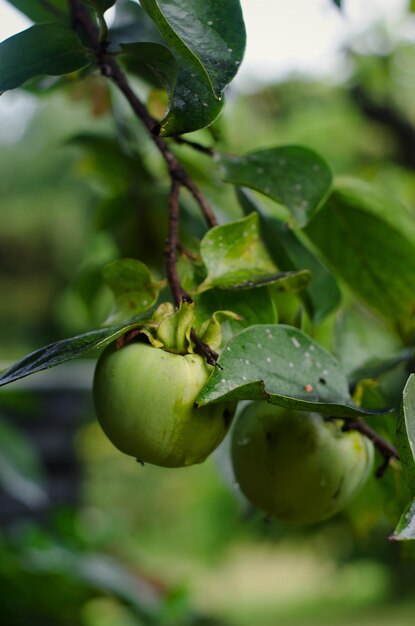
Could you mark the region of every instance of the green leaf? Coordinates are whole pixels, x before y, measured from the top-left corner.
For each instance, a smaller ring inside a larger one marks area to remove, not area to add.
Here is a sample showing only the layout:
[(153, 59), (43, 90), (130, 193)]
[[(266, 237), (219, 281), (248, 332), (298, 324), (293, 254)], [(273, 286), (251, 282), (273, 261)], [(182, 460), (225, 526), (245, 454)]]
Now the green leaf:
[(341, 299), (341, 292), (333, 275), (321, 261), (309, 250), (296, 233), (279, 220), (268, 214), (264, 206), (254, 198), (253, 194), (246, 190), (241, 188), (236, 190), (238, 199), (245, 212), (257, 211), (260, 219), (260, 226), (261, 236), (274, 263), (283, 271), (300, 271), (305, 269), (311, 271), (311, 279), (309, 283), (299, 294), (312, 321), (316, 324), (322, 322), (328, 314), (332, 312), (339, 304)]
[(415, 327), (414, 313), (415, 307), (415, 240), (414, 225), (408, 220), (404, 209), (395, 201), (387, 197), (385, 193), (365, 183), (351, 180), (345, 180), (338, 183), (325, 207), (319, 212), (305, 231), (312, 241), (321, 251), (331, 266), (338, 274), (367, 305), (393, 324), (404, 337), (411, 333)]
[(415, 0), (410, 0), (409, 5), (409, 11), (411, 12), (415, 12)]
[(349, 392), (347, 380), (338, 362), (333, 356), (304, 333), (296, 328), (284, 325), (256, 325), (242, 331), (227, 344), (218, 361), (220, 368), (215, 369), (196, 401), (202, 405), (225, 400), (266, 400), (273, 404), (297, 410), (316, 411), (322, 414), (337, 417), (346, 417), (372, 413), (354, 405)]
[(332, 1), (335, 5), (336, 6), (340, 9), (342, 8), (342, 1), (344, 0), (332, 0)]
[(405, 478), (413, 494), (415, 494), (415, 374), (410, 375), (403, 391), (402, 400), (397, 422), (397, 444)]
[(148, 267), (139, 261), (134, 259), (123, 259), (110, 262), (103, 270), (103, 277), (105, 282), (112, 291), (114, 295), (115, 301), (114, 306), (105, 324), (114, 324), (133, 317), (147, 310), (153, 306), (157, 300), (160, 289), (164, 284), (163, 282), (154, 280)]
[(390, 539), (400, 541), (415, 540), (415, 498), (408, 506), (405, 510), (401, 517), (395, 530)]
[(31, 442), (25, 435), (6, 420), (0, 418), (0, 483), (3, 489), (11, 496), (31, 508), (37, 508), (47, 503), (48, 498), (45, 488), (44, 476), (39, 458), (36, 450)]
[(238, 0), (224, 0), (213, 2), (207, 2), (203, 0), (142, 0), (141, 4), (153, 20), (163, 37), (172, 49), (180, 55), (210, 88), (214, 96), (219, 100), (222, 95), (223, 91), (236, 74), (243, 57), (245, 46), (245, 30), (241, 8)]
[(379, 374), (393, 366), (393, 363), (403, 362), (412, 350), (406, 349), (402, 351), (402, 343), (381, 318), (380, 318), (355, 302), (341, 309), (335, 323), (333, 339), (333, 351), (342, 364), (343, 368), (350, 380), (358, 381), (363, 378), (377, 377), (376, 371), (380, 370)]
[(70, 21), (68, 10), (68, 5), (67, 0), (49, 0), (44, 3), (38, 0), (37, 1), (29, 0), (6, 0), (12, 5), (23, 13), (34, 22), (44, 22), (57, 21), (67, 23)]
[(87, 65), (90, 61), (86, 50), (75, 33), (70, 28), (58, 23), (38, 24), (0, 43), (0, 92), (16, 88), (23, 84), (28, 79), (44, 74), (58, 76), (78, 70)]
[(293, 226), (303, 228), (317, 211), (327, 196), (331, 188), (332, 178), (331, 172), (324, 160), (315, 152), (307, 148), (299, 146), (286, 146), (263, 150), (240, 157), (232, 156), (224, 154), (220, 156), (220, 162), (224, 170), (224, 180), (235, 185), (251, 188), (267, 196), (286, 207), (290, 213), (290, 221)]
[(91, 331), (71, 338), (58, 341), (41, 348), (29, 354), (7, 369), (0, 374), (0, 387), (32, 374), (61, 364), (65, 362), (84, 355), (90, 352), (104, 347), (122, 335), (129, 331), (142, 326), (143, 320), (147, 318), (143, 315), (113, 326)]
[(250, 215), (236, 221), (210, 229), (201, 242), (200, 253), (208, 271), (207, 277), (195, 291), (200, 293), (213, 287), (218, 287), (222, 289), (249, 289), (262, 286), (266, 284), (278, 282), (282, 289), (301, 289), (306, 285), (309, 279), (309, 272), (282, 273), (277, 271), (260, 238), (258, 226), (258, 216), (255, 212)]
[(191, 132), (210, 125), (220, 113), (223, 103), (216, 100), (208, 86), (194, 71), (189, 64), (173, 54), (166, 46), (155, 43), (133, 43), (120, 45), (124, 53), (123, 61), (128, 71), (140, 75), (143, 67), (148, 68), (168, 92), (169, 100), (169, 107), (165, 117), (160, 121), (158, 132), (164, 136), (176, 135)]

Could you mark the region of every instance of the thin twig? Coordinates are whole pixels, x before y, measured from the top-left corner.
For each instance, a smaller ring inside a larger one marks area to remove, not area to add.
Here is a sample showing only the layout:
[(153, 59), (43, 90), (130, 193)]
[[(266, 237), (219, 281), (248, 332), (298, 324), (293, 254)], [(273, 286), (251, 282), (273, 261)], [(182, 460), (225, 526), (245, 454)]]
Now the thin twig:
[(391, 459), (399, 459), (398, 451), (388, 441), (382, 437), (374, 430), (362, 419), (354, 420), (350, 419), (346, 419), (343, 425), (342, 430), (346, 432), (352, 430), (358, 431), (372, 441), (374, 445), (384, 457), (384, 461), (380, 467), (376, 470), (376, 477), (381, 478), (385, 472)]
[(113, 81), (124, 95), (135, 113), (144, 124), (148, 131), (153, 141), (159, 150), (167, 165), (170, 176), (178, 181), (183, 186), (189, 190), (198, 204), (209, 227), (217, 226), (217, 221), (211, 208), (201, 192), (175, 156), (171, 151), (166, 141), (158, 135), (153, 134), (158, 124), (150, 114), (131, 88), (125, 75), (113, 57), (107, 55), (103, 55), (100, 60), (100, 66), (102, 74)]
[(211, 147), (203, 145), (197, 142), (186, 139), (178, 136), (174, 138), (174, 141), (179, 144), (188, 146), (195, 150), (212, 157), (215, 156), (215, 150)]
[(177, 259), (177, 249), (179, 241), (179, 198), (180, 184), (177, 180), (173, 178), (169, 198), (168, 211), (169, 219), (168, 236), (166, 241), (165, 258), (166, 274), (176, 308), (178, 308), (183, 300), (189, 302), (193, 301), (187, 293), (182, 287), (179, 278), (176, 265)]

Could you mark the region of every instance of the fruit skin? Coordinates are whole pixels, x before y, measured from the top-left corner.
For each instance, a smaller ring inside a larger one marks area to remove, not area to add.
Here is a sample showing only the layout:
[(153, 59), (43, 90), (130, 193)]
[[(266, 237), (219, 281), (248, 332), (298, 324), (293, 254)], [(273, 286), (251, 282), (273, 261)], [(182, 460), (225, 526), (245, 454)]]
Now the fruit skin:
[(330, 517), (345, 507), (365, 482), (373, 464), (373, 443), (357, 432), (341, 432), (341, 422), (325, 422), (321, 416), (313, 413), (291, 412), (263, 402), (255, 402), (246, 407), (237, 420), (233, 431), (232, 442), (232, 460), (235, 476), (243, 493), (254, 505), (281, 520), (305, 524), (318, 522)]
[(233, 412), (229, 405), (219, 404), (196, 408), (194, 402), (200, 390), (205, 383), (210, 372), (202, 357), (195, 354), (179, 355), (141, 343), (131, 343), (118, 350), (112, 343), (101, 355), (96, 366), (93, 389), (95, 406), (98, 419), (106, 435), (119, 450), (142, 461), (166, 467), (178, 467), (202, 462), (220, 443), (228, 430)]

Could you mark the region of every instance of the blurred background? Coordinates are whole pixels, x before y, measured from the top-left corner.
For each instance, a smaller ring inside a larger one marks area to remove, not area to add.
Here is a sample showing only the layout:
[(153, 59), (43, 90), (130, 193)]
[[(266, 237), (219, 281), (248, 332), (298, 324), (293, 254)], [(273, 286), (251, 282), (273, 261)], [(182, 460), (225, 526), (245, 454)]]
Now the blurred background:
[[(95, 422), (90, 389), (95, 362), (85, 359), (28, 378), (0, 391), (0, 615), (4, 625), (81, 626), (182, 626), (190, 625), (269, 626), (351, 625), (408, 626), (415, 622), (414, 548), (388, 541), (404, 502), (396, 472), (386, 473), (381, 490), (374, 478), (345, 512), (325, 523), (303, 529), (280, 524), (248, 509), (235, 486), (228, 465), (228, 441), (204, 464), (174, 471), (139, 464), (113, 449)], [(156, 274), (161, 274), (168, 181), (152, 144), (119, 97), (98, 79), (90, 76), (79, 81), (71, 78), (33, 81), (23, 89), (0, 98), (0, 367), (45, 344), (98, 327), (110, 310), (111, 296), (101, 279), (101, 267), (115, 258), (133, 256), (149, 264)], [(280, 2), (244, 0), (249, 45), (245, 67), (230, 90), (224, 113), (211, 129), (195, 133), (195, 140), (237, 153), (275, 145), (304, 144), (320, 152), (337, 175), (353, 175), (377, 183), (408, 207), (415, 207), (415, 17), (408, 2), (345, 0), (343, 14), (328, 0)], [(215, 165), (208, 158), (178, 146), (177, 151), (223, 221), (240, 214), (234, 194), (221, 183)], [(2, 38), (11, 35), (29, 24), (3, 0), (0, 4)], [(183, 196), (184, 238), (190, 240), (204, 231), (190, 198)], [(137, 80), (136, 88), (156, 115), (165, 104), (158, 90)], [(359, 310), (359, 322), (378, 329), (388, 347), (396, 342), (378, 320)], [(335, 315), (317, 331), (330, 348)], [(390, 393), (401, 384), (405, 373), (399, 370), (383, 382)]]

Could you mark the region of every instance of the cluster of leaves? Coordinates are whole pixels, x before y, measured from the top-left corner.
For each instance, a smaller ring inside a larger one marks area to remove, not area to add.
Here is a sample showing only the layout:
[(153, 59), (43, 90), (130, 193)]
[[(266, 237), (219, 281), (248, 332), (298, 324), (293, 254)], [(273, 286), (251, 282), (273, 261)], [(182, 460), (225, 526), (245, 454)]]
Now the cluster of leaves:
[[(355, 370), (347, 371), (343, 364), (313, 338), (326, 320), (337, 311), (346, 298), (361, 303), (381, 321), (403, 349), (381, 360), (358, 363), (366, 378), (374, 379), (411, 358), (415, 326), (415, 229), (404, 207), (372, 186), (353, 179), (335, 179), (325, 159), (305, 146), (277, 146), (240, 156), (216, 152), (217, 175), (236, 190), (241, 217), (210, 229), (200, 240), (191, 255), (183, 255), (178, 267), (181, 281), (195, 303), (196, 329), (217, 311), (233, 311), (218, 365), (198, 399), (200, 404), (231, 400), (261, 399), (298, 410), (315, 410), (324, 415), (346, 418), (385, 412), (386, 402), (380, 402), (376, 409), (362, 408), (350, 389), (360, 380)], [(85, 30), (73, 24), (65, 3), (55, 0), (39, 6), (17, 0), (12, 3), (35, 21), (35, 25), (0, 44), (0, 91), (11, 90), (43, 75), (85, 77), (98, 69), (105, 74), (105, 54), (121, 64), (128, 76), (164, 88), (168, 96), (168, 109), (153, 129), (158, 135), (174, 137), (212, 125), (223, 105), (225, 88), (235, 76), (243, 56), (246, 33), (238, 0), (222, 2), (144, 0), (140, 3), (117, 0), (114, 24), (107, 29), (103, 13), (116, 2), (95, 1), (81, 7), (99, 28), (104, 48), (92, 49)], [(102, 278), (114, 293), (114, 306), (107, 321), (98, 329), (39, 349), (0, 374), (0, 386), (99, 349), (132, 330), (141, 329), (150, 323), (155, 306), (164, 298), (165, 281), (156, 280), (146, 265), (134, 259), (117, 260), (105, 268)], [(415, 453), (413, 382), (411, 378), (405, 390), (398, 430), (403, 465), (410, 489), (414, 491)], [(415, 505), (411, 502), (394, 535), (398, 539), (414, 539)], [(289, 292), (295, 299), (295, 322), (288, 324), (279, 310), (281, 294)]]

